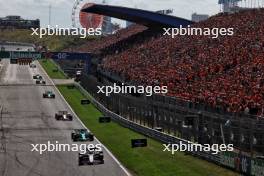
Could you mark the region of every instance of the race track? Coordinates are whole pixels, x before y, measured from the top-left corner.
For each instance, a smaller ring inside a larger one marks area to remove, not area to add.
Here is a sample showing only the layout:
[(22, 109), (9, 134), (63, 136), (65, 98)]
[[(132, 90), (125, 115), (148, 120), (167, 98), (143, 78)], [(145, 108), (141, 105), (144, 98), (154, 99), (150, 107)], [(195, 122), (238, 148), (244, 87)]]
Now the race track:
[[(0, 105), (3, 109), (2, 117), (0, 114), (0, 175), (3, 176), (126, 176), (125, 172), (111, 156), (104, 150), (105, 164), (101, 165), (85, 166), (78, 167), (78, 152), (48, 152), (41, 155), (36, 152), (31, 152), (31, 144), (45, 144), (49, 141), (52, 143), (58, 142), (64, 144), (72, 144), (71, 131), (74, 129), (80, 129), (84, 127), (75, 116), (73, 122), (56, 121), (54, 117), (55, 113), (61, 110), (66, 110), (73, 114), (67, 104), (60, 95), (45, 74), (37, 62), (37, 68), (33, 69), (28, 66), (10, 65), (8, 60), (2, 60), (3, 69), (0, 73)], [(39, 73), (44, 77), (49, 86), (36, 86), (32, 78), (33, 75)], [(42, 95), (46, 90), (51, 90), (56, 94), (56, 99), (43, 99)]]

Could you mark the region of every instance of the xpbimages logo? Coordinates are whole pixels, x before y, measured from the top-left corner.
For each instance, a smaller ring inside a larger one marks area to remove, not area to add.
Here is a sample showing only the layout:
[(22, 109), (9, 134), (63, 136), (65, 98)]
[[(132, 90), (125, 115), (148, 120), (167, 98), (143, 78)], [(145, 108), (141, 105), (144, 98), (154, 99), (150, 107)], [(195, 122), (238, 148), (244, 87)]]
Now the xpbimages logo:
[(88, 28), (90, 29), (82, 28), (59, 28), (59, 26), (57, 25), (54, 27), (52, 27), (48, 25), (48, 27), (46, 28), (31, 28), (32, 32), (31, 35), (34, 36), (39, 36), (39, 38), (43, 38), (43, 36), (80, 36), (80, 38), (85, 38), (89, 36), (101, 36), (102, 34), (102, 28)]
[(166, 36), (171, 36), (171, 38), (175, 38), (177, 36), (209, 36), (214, 39), (218, 38), (220, 36), (233, 36), (234, 34), (234, 28), (204, 28), (192, 27), (189, 25), (186, 27), (182, 27), (184, 26), (180, 25), (179, 28), (163, 28), (164, 32), (163, 35)]
[(154, 94), (167, 94), (168, 92), (168, 87), (166, 86), (130, 86), (126, 85), (123, 83), (120, 85), (116, 85), (118, 84), (114, 83), (113, 86), (97, 86), (98, 90), (97, 92), (98, 94), (101, 93), (107, 95), (105, 96), (110, 96), (112, 93), (117, 94), (136, 94), (134, 93), (142, 94), (146, 94), (146, 96), (151, 96)]
[(54, 143), (53, 143), (49, 141), (47, 143), (39, 144), (31, 144), (31, 152), (37, 152), (41, 155), (45, 153), (46, 152), (79, 152), (82, 154), (84, 154), (87, 150), (88, 149), (90, 151), (102, 151), (102, 145), (100, 144), (62, 144), (57, 141)]
[(163, 144), (164, 148), (163, 152), (170, 152), (173, 156), (177, 151), (184, 152), (210, 152), (213, 154), (217, 154), (220, 152), (231, 151), (229, 152), (234, 151), (234, 149), (233, 144), (220, 144), (222, 145), (215, 144), (209, 145), (211, 144), (203, 144), (203, 145), (195, 143), (184, 143), (181, 141), (180, 140), (179, 144)]

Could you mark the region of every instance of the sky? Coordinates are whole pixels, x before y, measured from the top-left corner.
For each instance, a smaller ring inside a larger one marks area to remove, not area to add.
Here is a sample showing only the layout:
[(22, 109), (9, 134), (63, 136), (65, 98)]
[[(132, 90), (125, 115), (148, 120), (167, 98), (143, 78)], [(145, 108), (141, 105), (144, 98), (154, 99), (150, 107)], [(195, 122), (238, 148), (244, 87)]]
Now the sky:
[[(49, 23), (49, 5), (51, 5), (51, 26), (59, 25), (61, 27), (71, 27), (72, 23), (71, 17), (73, 6), (76, 0), (0, 0), (0, 17), (4, 17), (8, 15), (18, 15), (25, 19), (40, 19), (41, 25), (42, 27), (46, 27)], [(218, 0), (154, 0), (105, 0), (107, 4), (112, 5), (130, 7), (153, 11), (161, 10), (166, 9), (173, 9), (174, 11), (173, 15), (187, 19), (191, 19), (191, 14), (195, 12), (205, 14), (213, 15), (219, 12), (221, 7), (217, 4)], [(103, 0), (82, 0), (86, 2), (101, 3)]]

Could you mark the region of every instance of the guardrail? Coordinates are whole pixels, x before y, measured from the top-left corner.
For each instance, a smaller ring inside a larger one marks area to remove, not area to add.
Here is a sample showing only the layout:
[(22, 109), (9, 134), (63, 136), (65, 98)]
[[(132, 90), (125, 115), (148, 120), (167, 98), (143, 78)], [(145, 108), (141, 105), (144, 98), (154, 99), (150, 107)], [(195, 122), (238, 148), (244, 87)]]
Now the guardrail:
[[(201, 158), (214, 163), (233, 170), (246, 175), (257, 176), (264, 176), (264, 160), (251, 158), (242, 154), (237, 153), (233, 152), (224, 152), (216, 154), (212, 154), (212, 152), (192, 152), (188, 151), (187, 153)], [(75, 86), (85, 95), (89, 97), (93, 105), (100, 110), (103, 114), (112, 118), (112, 120), (125, 127), (131, 129), (144, 135), (162, 142), (166, 144), (188, 144), (192, 143), (192, 142), (167, 134), (139, 124), (133, 122), (109, 110), (88, 93), (80, 84), (76, 83), (75, 82)]]

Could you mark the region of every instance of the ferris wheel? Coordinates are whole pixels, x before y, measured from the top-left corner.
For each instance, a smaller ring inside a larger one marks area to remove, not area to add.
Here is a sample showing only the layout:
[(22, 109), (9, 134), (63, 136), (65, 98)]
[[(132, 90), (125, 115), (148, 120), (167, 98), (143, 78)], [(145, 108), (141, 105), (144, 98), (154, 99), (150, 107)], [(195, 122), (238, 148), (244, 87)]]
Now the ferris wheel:
[(95, 3), (98, 4), (105, 4), (105, 0), (92, 0), (94, 1), (88, 0), (75, 0), (74, 7), (73, 5), (72, 12), (72, 27), (77, 28), (87, 28), (85, 29), (92, 28), (102, 28), (103, 25), (105, 21), (105, 19), (103, 15), (94, 14), (90, 13), (81, 12), (82, 9), (90, 6)]

